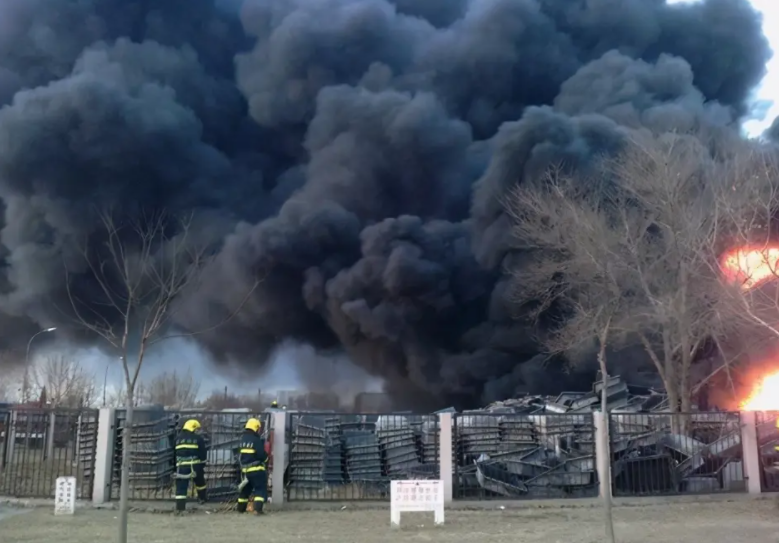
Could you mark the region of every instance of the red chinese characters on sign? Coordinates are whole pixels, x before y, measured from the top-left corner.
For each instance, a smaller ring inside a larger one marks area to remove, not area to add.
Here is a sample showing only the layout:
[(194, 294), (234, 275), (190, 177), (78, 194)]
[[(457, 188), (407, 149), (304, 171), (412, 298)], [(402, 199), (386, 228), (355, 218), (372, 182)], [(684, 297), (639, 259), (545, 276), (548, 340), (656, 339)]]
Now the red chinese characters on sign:
[(421, 485), (413, 483), (407, 484), (399, 484), (393, 497), (395, 501), (409, 503), (431, 503), (435, 501), (435, 490), (427, 485)]

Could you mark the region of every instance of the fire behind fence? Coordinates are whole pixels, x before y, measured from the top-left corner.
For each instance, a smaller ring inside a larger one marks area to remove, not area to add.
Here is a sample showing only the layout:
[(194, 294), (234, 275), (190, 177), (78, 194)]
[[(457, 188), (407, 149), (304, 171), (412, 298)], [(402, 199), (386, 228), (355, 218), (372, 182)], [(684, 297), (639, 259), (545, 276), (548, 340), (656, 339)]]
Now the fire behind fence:
[(349, 415), (330, 413), (291, 413), (288, 435), (289, 459), (285, 480), (286, 500), (389, 500), (390, 480), (439, 479), (439, 424), (437, 415), (390, 414), (386, 415)]
[(459, 414), (454, 417), (453, 444), (455, 473), (453, 495), (460, 499), (500, 499), (590, 497), (599, 495), (595, 462), (594, 428), (592, 414), (546, 414), (482, 413), (475, 414)]
[(684, 494), (730, 492), (745, 492), (740, 413), (709, 412), (688, 414), (646, 413), (623, 413), (611, 415), (611, 433), (612, 475), (614, 494), (620, 496)]
[(768, 412), (756, 412), (755, 417), (758, 452), (761, 468), (761, 486), (763, 492), (774, 492), (779, 491), (779, 452), (776, 447), (779, 447), (779, 430), (777, 427), (777, 420), (779, 420), (779, 412), (773, 411)]
[[(129, 496), (131, 500), (172, 500), (174, 495), (175, 473), (175, 461), (174, 450), (176, 435), (185, 420), (195, 418), (201, 423), (201, 432), (206, 442), (207, 458), (205, 473), (210, 499), (216, 501), (229, 501), (237, 498), (237, 487), (240, 482), (240, 471), (238, 461), (238, 450), (245, 423), (251, 417), (261, 418), (264, 438), (269, 439), (269, 423), (271, 418), (269, 414), (253, 414), (246, 412), (169, 411), (159, 407), (137, 407), (134, 412), (133, 435), (131, 441)], [(118, 499), (120, 491), (121, 465), (125, 411), (117, 410), (116, 436), (113, 459), (111, 489), (112, 499)]]
[(75, 476), (77, 481), (77, 499), (90, 499), (92, 491), (97, 434), (97, 410), (39, 409), (12, 408), (0, 411), (0, 495), (17, 497), (54, 498), (56, 478), (63, 476)]

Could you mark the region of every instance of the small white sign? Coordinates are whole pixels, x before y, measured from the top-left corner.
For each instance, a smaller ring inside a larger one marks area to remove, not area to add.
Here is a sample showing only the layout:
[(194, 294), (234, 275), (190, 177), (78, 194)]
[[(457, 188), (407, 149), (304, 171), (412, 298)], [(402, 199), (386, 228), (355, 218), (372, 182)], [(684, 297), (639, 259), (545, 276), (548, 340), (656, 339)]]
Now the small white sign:
[(408, 480), (404, 481), (391, 481), (391, 526), (400, 527), (401, 512), (434, 512), (434, 523), (441, 526), (444, 522), (444, 486), (442, 480)]
[(56, 479), (55, 506), (54, 515), (73, 515), (75, 511), (76, 489), (76, 478), (71, 476), (69, 477), (60, 477)]

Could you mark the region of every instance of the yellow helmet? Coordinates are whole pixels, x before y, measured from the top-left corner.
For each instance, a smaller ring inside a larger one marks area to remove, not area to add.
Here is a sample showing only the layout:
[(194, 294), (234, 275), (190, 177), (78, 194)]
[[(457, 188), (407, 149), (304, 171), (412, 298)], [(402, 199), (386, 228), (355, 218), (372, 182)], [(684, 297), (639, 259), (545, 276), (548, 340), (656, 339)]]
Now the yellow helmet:
[(250, 418), (246, 423), (245, 428), (254, 432), (258, 432), (261, 428), (261, 421), (255, 418)]
[(273, 408), (277, 408), (278, 406), (278, 402), (275, 400), (274, 399), (271, 403), (271, 407)]
[(184, 423), (183, 428), (184, 430), (193, 432), (198, 430), (202, 427), (198, 420), (194, 419), (189, 419)]

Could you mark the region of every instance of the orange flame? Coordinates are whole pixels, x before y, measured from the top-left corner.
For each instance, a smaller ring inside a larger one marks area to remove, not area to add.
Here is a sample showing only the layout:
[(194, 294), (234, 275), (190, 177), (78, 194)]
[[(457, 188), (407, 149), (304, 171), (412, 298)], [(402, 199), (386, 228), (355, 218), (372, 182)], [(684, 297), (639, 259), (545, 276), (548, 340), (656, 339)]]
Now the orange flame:
[(749, 397), (741, 403), (740, 409), (746, 411), (775, 411), (779, 410), (779, 371), (763, 378)]
[(726, 277), (730, 280), (740, 282), (742, 290), (749, 290), (770, 279), (779, 276), (779, 247), (758, 249), (749, 249), (743, 248), (727, 253), (723, 259), (722, 264)]

